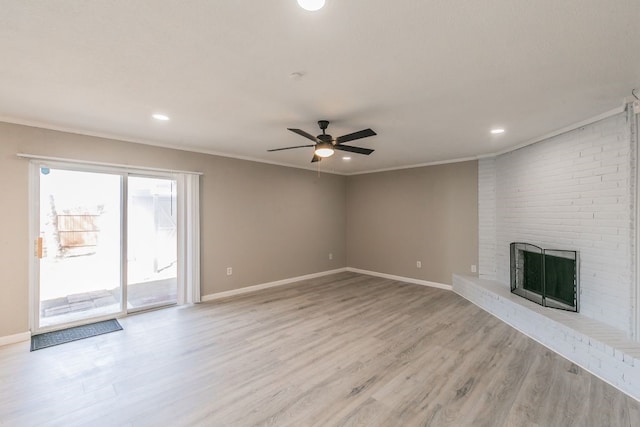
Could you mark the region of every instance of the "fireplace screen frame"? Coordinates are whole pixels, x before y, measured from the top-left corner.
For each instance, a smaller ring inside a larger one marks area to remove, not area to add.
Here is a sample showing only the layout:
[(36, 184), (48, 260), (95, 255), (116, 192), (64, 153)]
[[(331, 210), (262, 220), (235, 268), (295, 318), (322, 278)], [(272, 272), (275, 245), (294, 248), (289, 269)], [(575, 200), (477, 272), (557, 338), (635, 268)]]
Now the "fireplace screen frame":
[[(545, 249), (529, 243), (519, 242), (512, 242), (510, 246), (510, 280), (511, 292), (543, 306), (575, 312), (579, 312), (580, 305), (579, 270), (579, 252), (574, 250), (552, 249)], [(558, 288), (560, 282), (566, 283), (572, 281), (574, 286)]]

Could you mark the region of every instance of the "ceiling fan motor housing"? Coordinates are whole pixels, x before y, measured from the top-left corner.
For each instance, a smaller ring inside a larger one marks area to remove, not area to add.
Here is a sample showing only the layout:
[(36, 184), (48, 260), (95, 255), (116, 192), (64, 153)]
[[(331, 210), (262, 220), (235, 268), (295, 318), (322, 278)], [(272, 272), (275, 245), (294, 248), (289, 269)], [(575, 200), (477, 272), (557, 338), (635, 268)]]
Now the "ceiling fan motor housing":
[(333, 140), (331, 135), (327, 134), (322, 134), (317, 136), (318, 139), (323, 142), (332, 143)]

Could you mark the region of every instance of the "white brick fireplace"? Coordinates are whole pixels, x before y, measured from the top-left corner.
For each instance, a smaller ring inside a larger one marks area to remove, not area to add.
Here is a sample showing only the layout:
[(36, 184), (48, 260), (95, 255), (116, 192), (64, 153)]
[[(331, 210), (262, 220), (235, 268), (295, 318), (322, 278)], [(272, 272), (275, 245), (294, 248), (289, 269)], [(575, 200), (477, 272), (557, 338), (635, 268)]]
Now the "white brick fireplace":
[[(640, 346), (637, 342), (636, 227), (637, 190), (636, 186), (637, 116), (628, 110), (517, 150), (479, 161), (479, 279), (454, 277), (454, 290), (546, 345), (586, 368), (635, 397), (640, 399), (640, 359)], [(524, 242), (547, 248), (580, 251), (580, 314), (569, 313), (553, 314), (554, 309), (540, 307), (531, 310), (531, 302), (520, 303), (519, 297), (509, 294), (509, 246), (510, 242)]]
[(479, 271), (481, 277), (509, 285), (509, 243), (514, 242), (528, 242), (542, 247), (580, 251), (581, 265), (581, 312), (584, 316), (601, 321), (623, 331), (632, 336), (635, 328), (635, 276), (634, 221), (636, 197), (634, 160), (637, 150), (632, 142), (629, 118), (625, 112), (567, 133), (496, 157), (479, 160)]

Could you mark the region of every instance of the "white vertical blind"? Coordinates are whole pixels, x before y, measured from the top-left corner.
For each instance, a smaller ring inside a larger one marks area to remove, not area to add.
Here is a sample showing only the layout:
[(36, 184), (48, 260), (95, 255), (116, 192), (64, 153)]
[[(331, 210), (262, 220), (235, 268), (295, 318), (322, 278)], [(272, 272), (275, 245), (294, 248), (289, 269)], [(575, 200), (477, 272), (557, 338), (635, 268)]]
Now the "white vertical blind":
[(178, 263), (178, 304), (200, 303), (200, 237), (199, 174), (177, 173), (176, 177), (178, 188), (178, 259), (182, 261)]

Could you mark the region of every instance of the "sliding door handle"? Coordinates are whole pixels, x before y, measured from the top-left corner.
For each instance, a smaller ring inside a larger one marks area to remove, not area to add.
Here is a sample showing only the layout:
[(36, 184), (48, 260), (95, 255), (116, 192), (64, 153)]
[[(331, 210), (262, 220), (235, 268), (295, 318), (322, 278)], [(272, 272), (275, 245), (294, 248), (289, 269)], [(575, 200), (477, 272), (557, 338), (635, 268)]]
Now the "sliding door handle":
[(42, 237), (38, 237), (35, 242), (36, 256), (36, 257), (40, 259), (43, 258), (43, 239)]

